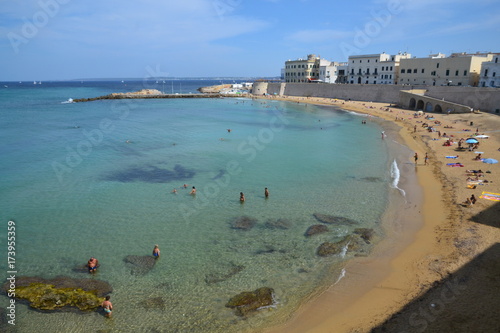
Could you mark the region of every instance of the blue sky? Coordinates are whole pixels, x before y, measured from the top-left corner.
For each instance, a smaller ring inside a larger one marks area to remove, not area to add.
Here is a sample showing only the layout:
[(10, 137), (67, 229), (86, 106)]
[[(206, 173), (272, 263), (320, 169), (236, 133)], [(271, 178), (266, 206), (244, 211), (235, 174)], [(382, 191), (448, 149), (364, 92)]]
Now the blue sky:
[(0, 81), (21, 80), (57, 80), (85, 78), (169, 76), (186, 77), (213, 76), (278, 76), (286, 60), (300, 58), (312, 53), (333, 61), (346, 61), (349, 54), (395, 53), (406, 51), (417, 57), (424, 57), (431, 53), (471, 52), (484, 51), (500, 52), (500, 0), (361, 0), (357, 1), (315, 0), (145, 0), (138, 1), (94, 0), (24, 0), (20, 1), (0, 0)]

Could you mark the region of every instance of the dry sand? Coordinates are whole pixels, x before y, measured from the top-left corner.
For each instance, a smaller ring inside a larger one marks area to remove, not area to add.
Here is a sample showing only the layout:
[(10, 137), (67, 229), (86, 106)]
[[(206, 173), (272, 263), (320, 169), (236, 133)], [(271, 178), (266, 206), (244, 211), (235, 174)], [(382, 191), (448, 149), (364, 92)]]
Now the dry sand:
[[(413, 111), (400, 109), (381, 103), (346, 101), (325, 98), (279, 97), (272, 96), (267, 98), (296, 102), (338, 106), (344, 109), (365, 113), (395, 122), (401, 126), (400, 134), (405, 144), (420, 155), (416, 168), (419, 182), (425, 194), (421, 209), (423, 225), (414, 230), (408, 228), (402, 233), (397, 233), (398, 240), (391, 239), (391, 225), (386, 225), (388, 237), (378, 245), (373, 254), (366, 258), (355, 258), (347, 264), (345, 278), (308, 303), (303, 305), (288, 322), (267, 332), (487, 332), (498, 332), (500, 321), (498, 301), (500, 286), (500, 202), (480, 198), (482, 191), (500, 193), (500, 164), (487, 164), (472, 159), (477, 155), (470, 151), (456, 152), (458, 139), (472, 136), (478, 128), (480, 134), (490, 135), (489, 139), (480, 139), (479, 151), (483, 151), (482, 157), (500, 160), (500, 117), (492, 114), (441, 114), (427, 113), (435, 120), (426, 120), (423, 116), (415, 119)], [(490, 181), (485, 185), (479, 185), (474, 189), (467, 188), (467, 169), (487, 171), (478, 179)], [(424, 122), (433, 124), (437, 130), (452, 137), (455, 142), (452, 146), (442, 146), (446, 139), (439, 138), (437, 132), (429, 132), (421, 126)], [(478, 201), (473, 205), (461, 205), (473, 193)], [(451, 167), (446, 164), (460, 161), (465, 167)], [(425, 152), (429, 155), (428, 166), (424, 162)], [(445, 157), (457, 155), (457, 159), (449, 159)], [(441, 125), (434, 125), (435, 121), (440, 121)]]

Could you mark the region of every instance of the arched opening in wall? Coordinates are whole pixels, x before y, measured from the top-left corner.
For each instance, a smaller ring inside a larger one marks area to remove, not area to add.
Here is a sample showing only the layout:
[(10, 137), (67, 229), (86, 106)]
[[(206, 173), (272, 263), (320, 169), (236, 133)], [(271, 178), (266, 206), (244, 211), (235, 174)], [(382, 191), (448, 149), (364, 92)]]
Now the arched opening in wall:
[(411, 98), (409, 102), (409, 109), (414, 109), (416, 105), (416, 100), (413, 98)]
[(358, 80), (358, 84), (361, 84), (361, 78), (359, 76)]
[(423, 110), (424, 108), (424, 102), (421, 100), (420, 99), (417, 103), (416, 108), (418, 110)]
[(433, 105), (429, 102), (427, 102), (426, 105), (425, 110), (426, 112), (430, 112), (433, 111)]
[(442, 113), (443, 111), (440, 105), (436, 105), (434, 109), (434, 112), (438, 112)]

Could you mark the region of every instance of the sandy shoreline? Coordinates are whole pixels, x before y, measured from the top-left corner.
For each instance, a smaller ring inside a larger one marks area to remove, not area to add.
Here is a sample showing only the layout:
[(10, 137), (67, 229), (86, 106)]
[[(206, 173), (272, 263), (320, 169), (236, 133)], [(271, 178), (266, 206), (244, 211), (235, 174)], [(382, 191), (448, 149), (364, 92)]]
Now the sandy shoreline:
[[(303, 305), (286, 324), (265, 331), (268, 332), (402, 332), (448, 331), (461, 332), (470, 332), (471, 327), (478, 332), (492, 332), (499, 327), (499, 319), (494, 316), (498, 306), (496, 297), (499, 290), (498, 265), (480, 264), (475, 258), (486, 254), (498, 259), (497, 243), (500, 238), (500, 202), (480, 199), (482, 191), (500, 193), (500, 164), (487, 164), (472, 159), (478, 154), (467, 151), (456, 152), (458, 139), (470, 137), (478, 129), (479, 133), (489, 135), (489, 139), (480, 139), (479, 151), (483, 152), (482, 157), (500, 160), (500, 117), (492, 114), (430, 114), (434, 119), (414, 118), (414, 111), (393, 108), (385, 103), (375, 103), (337, 100), (324, 98), (280, 97), (272, 96), (268, 98), (294, 102), (336, 106), (344, 109), (369, 114), (393, 122), (401, 126), (399, 133), (405, 145), (419, 154), (416, 170), (418, 181), (423, 190), (423, 204), (420, 208), (423, 225), (397, 233), (398, 240), (391, 239), (391, 228), (389, 224), (387, 239), (381, 242), (369, 258), (354, 258), (346, 267), (346, 277), (313, 300)], [(467, 188), (467, 169), (487, 171), (479, 180), (489, 180), (473, 189)], [(488, 298), (477, 295), (482, 283), (477, 286), (467, 277), (472, 276), (485, 285), (491, 282)], [(438, 129), (442, 134), (447, 133), (456, 142), (451, 146), (442, 146), (447, 139), (438, 137)], [(439, 290), (456, 295), (451, 301), (435, 295)], [(460, 204), (473, 194), (478, 198), (474, 206)], [(433, 122), (436, 132), (428, 132), (421, 124)], [(465, 167), (451, 167), (446, 164), (456, 162), (462, 163)], [(429, 157), (429, 165), (425, 165), (424, 157), (427, 152)], [(459, 155), (454, 160), (445, 157)], [(453, 281), (456, 286), (454, 290), (450, 285)], [(460, 321), (455, 317), (461, 314)]]

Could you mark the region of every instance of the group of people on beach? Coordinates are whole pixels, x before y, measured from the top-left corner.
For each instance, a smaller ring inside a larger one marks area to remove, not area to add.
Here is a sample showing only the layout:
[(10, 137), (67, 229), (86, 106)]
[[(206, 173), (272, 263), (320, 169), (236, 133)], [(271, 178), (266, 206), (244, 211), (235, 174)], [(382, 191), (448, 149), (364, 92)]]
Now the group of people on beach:
[[(106, 317), (111, 317), (113, 308), (113, 304), (110, 300), (110, 295), (106, 296), (104, 301), (101, 303), (101, 307), (102, 307)], [(91, 257), (88, 261), (86, 265), (87, 268), (90, 274), (95, 274), (99, 265), (100, 267), (99, 262), (95, 257)], [(153, 249), (152, 254), (157, 260), (160, 256), (160, 251), (159, 247), (156, 243)]]

